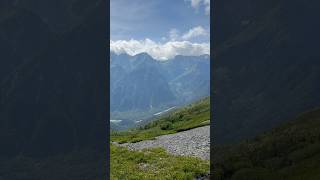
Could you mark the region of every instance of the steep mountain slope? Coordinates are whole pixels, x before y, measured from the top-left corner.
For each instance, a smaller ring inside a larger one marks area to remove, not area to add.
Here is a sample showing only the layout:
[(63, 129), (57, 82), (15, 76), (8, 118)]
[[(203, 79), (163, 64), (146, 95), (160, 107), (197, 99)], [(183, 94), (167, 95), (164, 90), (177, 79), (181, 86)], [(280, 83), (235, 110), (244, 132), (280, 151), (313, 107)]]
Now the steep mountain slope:
[(200, 56), (177, 56), (173, 59), (169, 61), (165, 61), (161, 63), (166, 73), (165, 74), (168, 80), (169, 84), (175, 95), (181, 103), (190, 102), (196, 100), (205, 96), (209, 95), (210, 89), (210, 59), (209, 55), (202, 55)]
[(218, 146), (214, 149), (213, 158), (214, 172), (213, 177), (216, 179), (234, 179), (232, 180), (245, 179), (249, 180), (254, 179), (288, 179), (293, 180), (297, 179), (312, 180), (320, 178), (319, 172), (320, 168), (319, 162), (320, 160), (320, 109), (316, 109), (302, 114), (293, 120), (278, 127), (267, 133), (259, 135), (252, 140), (243, 142), (232, 146)]
[[(36, 56), (47, 48), (47, 44), (53, 41), (56, 36), (51, 31), (49, 27), (42, 21), (40, 17), (29, 11), (21, 8), (16, 8), (9, 6), (1, 12), (0, 25), (0, 41), (1, 39), (0, 47), (2, 59), (0, 70), (0, 79), (4, 79), (18, 67), (25, 63)], [(31, 47), (30, 42), (33, 42)], [(26, 23), (29, 26), (25, 26)]]
[(320, 75), (320, 55), (317, 48), (320, 37), (319, 33), (320, 25), (318, 20), (320, 3), (314, 0), (303, 3), (297, 0), (259, 1), (246, 0), (241, 2), (234, 0), (214, 1), (214, 27), (213, 31), (216, 36), (213, 43), (214, 53), (213, 85), (214, 97), (215, 125), (212, 131), (217, 143), (235, 142), (240, 139), (245, 139), (272, 128), (304, 111), (320, 105), (320, 86), (318, 82)]
[(6, 13), (1, 13), (0, 48), (6, 50), (5, 56), (0, 63), (1, 70), (0, 85), (0, 108), (0, 139), (3, 144), (0, 155), (23, 155), (41, 157), (69, 152), (86, 148), (93, 148), (102, 149), (100, 142), (105, 138), (104, 128), (107, 117), (107, 104), (106, 70), (107, 66), (105, 60), (105, 41), (102, 37), (106, 36), (105, 29), (100, 27), (105, 26), (105, 18), (99, 13), (104, 12), (102, 1), (97, 0), (94, 7), (78, 25), (61, 34), (44, 21), (45, 17), (38, 14), (31, 9), (25, 8), (18, 2)]
[[(0, 54), (1, 58), (0, 65), (0, 139), (1, 143), (0, 156), (0, 179), (20, 180), (18, 179), (50, 180), (59, 179), (63, 180), (72, 179), (102, 179), (106, 177), (105, 145), (106, 134), (105, 129), (108, 117), (107, 110), (107, 69), (105, 43), (107, 32), (105, 28), (106, 19), (104, 14), (106, 5), (103, 1), (95, 0), (88, 3), (84, 0), (66, 1), (60, 1), (60, 8), (54, 5), (56, 1), (9, 1), (5, 0), (0, 2)], [(74, 8), (79, 3), (86, 6), (77, 9), (78, 15), (84, 15), (77, 23), (69, 22), (65, 23), (68, 18), (66, 14), (70, 9), (65, 12), (55, 13), (68, 4)], [(25, 6), (26, 4), (44, 12), (40, 13), (33, 8)], [(54, 21), (48, 20), (47, 15), (53, 18), (58, 17)], [(63, 23), (63, 28), (57, 27)], [(43, 7), (46, 2), (49, 6)]]
[(31, 11), (37, 15), (42, 18), (43, 21), (47, 23), (51, 30), (60, 34), (64, 33), (69, 32), (74, 28), (75, 28), (84, 22), (87, 17), (91, 14), (96, 7), (97, 1), (70, 0), (69, 1), (63, 0), (48, 1), (32, 0), (24, 1), (20, 0), (17, 0), (9, 2), (14, 5)]
[[(174, 102), (175, 98), (171, 91), (169, 86), (167, 82), (161, 73), (157, 62), (148, 55), (146, 54), (140, 54), (130, 58), (127, 63), (123, 64), (117, 66), (113, 64), (111, 68), (111, 80), (115, 81), (111, 83), (111, 111), (115, 110), (122, 111), (134, 110), (149, 109), (165, 104), (169, 104), (170, 102)], [(117, 60), (112, 60), (111, 64), (113, 62), (117, 63)], [(124, 77), (121, 76), (121, 72), (122, 74)], [(118, 62), (119, 64), (122, 62)]]

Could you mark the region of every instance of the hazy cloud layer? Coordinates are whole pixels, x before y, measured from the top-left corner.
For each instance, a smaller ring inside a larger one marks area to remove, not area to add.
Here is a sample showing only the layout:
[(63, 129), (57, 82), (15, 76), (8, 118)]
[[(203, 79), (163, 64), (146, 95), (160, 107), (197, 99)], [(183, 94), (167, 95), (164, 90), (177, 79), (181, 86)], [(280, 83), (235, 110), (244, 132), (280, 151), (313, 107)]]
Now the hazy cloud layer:
[(176, 55), (197, 56), (197, 55), (210, 54), (210, 43), (193, 43), (189, 41), (170, 41), (163, 43), (155, 42), (149, 39), (141, 40), (136, 40), (132, 39), (127, 41), (126, 40), (110, 41), (110, 50), (118, 54), (125, 53), (131, 55), (135, 55), (140, 53), (145, 52), (149, 54), (154, 58), (160, 60), (166, 60), (174, 58)]
[(208, 38), (210, 35), (210, 34), (209, 30), (206, 29), (201, 26), (197, 26), (197, 27), (192, 28), (186, 32), (181, 35), (180, 36), (180, 32), (176, 29), (175, 28), (170, 30), (169, 33), (169, 38), (171, 41), (184, 40), (189, 40), (200, 37), (204, 37)]
[(207, 30), (200, 26), (196, 26), (198, 27), (195, 27), (191, 29), (182, 36), (182, 39), (186, 40), (200, 36), (209, 36), (210, 34)]
[(110, 41), (110, 47), (112, 51), (118, 54), (122, 53), (126, 53), (130, 55), (135, 55), (140, 53), (145, 52), (149, 54), (154, 58), (160, 60), (167, 60), (173, 58), (177, 55), (196, 56), (204, 54), (210, 54), (210, 46), (209, 42), (195, 42), (191, 40), (201, 37), (206, 37), (206, 38), (210, 36), (209, 30), (207, 30), (201, 26), (197, 26), (192, 28), (186, 32), (180, 35), (179, 30), (175, 29), (171, 29), (168, 34), (168, 37), (163, 37), (161, 42), (157, 42), (147, 38), (143, 40), (137, 40), (133, 39), (129, 40), (122, 40)]

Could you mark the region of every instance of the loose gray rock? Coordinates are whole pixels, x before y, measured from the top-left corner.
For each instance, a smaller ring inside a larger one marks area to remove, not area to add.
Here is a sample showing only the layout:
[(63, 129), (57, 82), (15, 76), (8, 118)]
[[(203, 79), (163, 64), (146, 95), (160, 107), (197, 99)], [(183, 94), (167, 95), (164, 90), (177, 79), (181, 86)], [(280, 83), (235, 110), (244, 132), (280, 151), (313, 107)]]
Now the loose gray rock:
[(142, 141), (135, 143), (130, 143), (119, 144), (117, 145), (127, 147), (131, 150), (140, 150), (144, 149), (161, 147), (165, 149), (169, 153), (174, 155), (189, 156), (197, 157), (206, 160), (210, 160), (210, 126), (201, 127), (173, 134), (159, 136), (154, 140), (148, 140)]

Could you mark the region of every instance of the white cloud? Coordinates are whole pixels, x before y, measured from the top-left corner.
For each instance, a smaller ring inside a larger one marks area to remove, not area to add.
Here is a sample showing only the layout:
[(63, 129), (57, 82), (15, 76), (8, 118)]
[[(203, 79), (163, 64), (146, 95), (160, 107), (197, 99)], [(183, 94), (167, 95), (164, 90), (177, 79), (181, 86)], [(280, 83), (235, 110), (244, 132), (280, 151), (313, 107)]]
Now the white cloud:
[(210, 33), (209, 30), (206, 29), (201, 26), (197, 26), (190, 29), (186, 32), (181, 35), (180, 35), (178, 30), (176, 29), (171, 29), (169, 32), (168, 38), (172, 41), (185, 40), (190, 40), (194, 38), (202, 36), (205, 37), (209, 37)]
[(205, 11), (206, 15), (210, 15), (210, 0), (186, 0), (184, 1), (189, 1), (191, 2), (191, 6), (197, 10), (198, 10), (201, 5), (204, 6)]
[(187, 40), (195, 37), (202, 36), (209, 36), (210, 33), (207, 30), (200, 26), (196, 26), (198, 27), (195, 27), (191, 29), (187, 32), (184, 35), (183, 33), (182, 39)]
[(210, 43), (194, 43), (187, 41), (169, 41), (165, 43), (158, 43), (153, 41), (149, 39), (141, 40), (136, 40), (132, 39), (128, 41), (122, 40), (114, 41), (110, 40), (110, 50), (118, 54), (125, 53), (131, 55), (135, 55), (140, 53), (145, 52), (149, 54), (154, 58), (160, 60), (166, 60), (174, 58), (177, 55), (196, 56), (206, 54), (210, 54)]

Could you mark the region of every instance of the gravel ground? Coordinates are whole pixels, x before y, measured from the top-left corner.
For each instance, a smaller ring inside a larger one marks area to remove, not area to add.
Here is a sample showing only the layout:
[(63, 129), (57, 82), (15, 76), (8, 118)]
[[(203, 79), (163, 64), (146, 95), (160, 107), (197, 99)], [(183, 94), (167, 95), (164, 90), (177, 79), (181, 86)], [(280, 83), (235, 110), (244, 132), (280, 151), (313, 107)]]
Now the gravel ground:
[(167, 152), (176, 155), (188, 156), (192, 156), (200, 158), (206, 160), (210, 160), (210, 126), (205, 126), (186, 131), (173, 134), (165, 135), (157, 137), (155, 140), (147, 140), (135, 143), (125, 143), (118, 146), (123, 146), (127, 147), (131, 150), (139, 150), (149, 148), (161, 147), (167, 150)]

